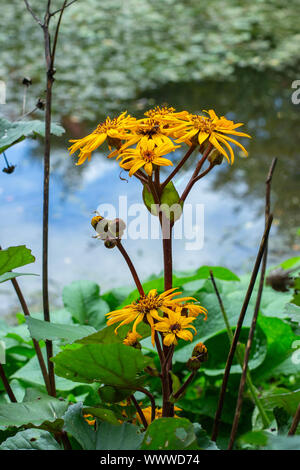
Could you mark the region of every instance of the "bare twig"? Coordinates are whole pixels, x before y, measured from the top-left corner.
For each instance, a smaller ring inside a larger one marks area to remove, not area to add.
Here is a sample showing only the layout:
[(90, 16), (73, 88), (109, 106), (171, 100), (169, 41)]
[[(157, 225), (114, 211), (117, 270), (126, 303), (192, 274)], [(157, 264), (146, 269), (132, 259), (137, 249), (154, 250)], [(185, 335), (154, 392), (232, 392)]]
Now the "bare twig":
[(0, 364), (0, 376), (4, 386), (6, 392), (11, 402), (17, 402), (17, 400), (11, 388), (7, 378), (3, 367), (1, 363)]
[(51, 13), (50, 12), (50, 17), (51, 17), (62, 11), (62, 9), (65, 9), (77, 1), (78, 0), (72, 0), (63, 7)]
[(27, 0), (24, 0), (26, 6), (28, 10), (36, 22), (42, 27), (43, 25), (42, 21), (40, 20), (34, 12)]
[(226, 364), (218, 405), (215, 417), (212, 435), (212, 440), (216, 441), (218, 433), (219, 422), (221, 417), (228, 381), (231, 367), (233, 359), (236, 349), (239, 337), (246, 312), (250, 300), (257, 276), (267, 241), (273, 218), (274, 216), (270, 215), (262, 238), (251, 277), (250, 281), (244, 301), (237, 324), (235, 332), (229, 353)]
[(300, 404), (299, 404), (295, 415), (293, 419), (292, 424), (288, 433), (289, 436), (291, 436), (295, 434), (298, 426), (299, 425), (300, 417)]
[[(266, 243), (261, 270), (261, 274), (253, 317), (248, 337), (245, 353), (241, 379), (240, 382), (237, 403), (229, 441), (228, 450), (232, 450), (234, 443), (238, 427), (243, 401), (243, 397), (247, 375), (247, 371), (250, 354), (260, 306), (263, 291), (267, 261), (268, 247), (268, 243)], [(272, 162), (266, 181), (266, 190), (265, 213), (265, 227), (270, 216), (270, 203), (271, 183), (273, 174), (277, 161), (276, 157)]]

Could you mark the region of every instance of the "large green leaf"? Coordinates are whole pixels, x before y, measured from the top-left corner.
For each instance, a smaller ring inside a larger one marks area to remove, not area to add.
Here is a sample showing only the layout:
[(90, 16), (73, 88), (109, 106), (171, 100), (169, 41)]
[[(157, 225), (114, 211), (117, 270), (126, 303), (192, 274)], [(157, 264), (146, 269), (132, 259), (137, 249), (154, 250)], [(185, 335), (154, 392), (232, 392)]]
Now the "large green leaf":
[[(44, 121), (37, 120), (25, 121), (21, 121), (11, 122), (3, 118), (0, 118), (0, 140), (1, 138), (0, 153), (1, 153), (11, 146), (18, 142), (22, 141), (26, 137), (35, 137), (36, 135), (45, 136), (45, 125)], [(52, 123), (51, 128), (51, 133), (58, 136), (62, 135), (65, 131), (64, 128), (59, 125)]]
[(30, 333), (31, 337), (37, 340), (59, 340), (65, 342), (71, 343), (90, 334), (92, 334), (96, 331), (93, 327), (84, 325), (70, 325), (47, 322), (37, 319), (31, 317), (27, 317), (26, 320)]
[(296, 415), (297, 408), (300, 402), (300, 390), (296, 390), (290, 392), (274, 394), (265, 396), (262, 400), (264, 406), (269, 409), (273, 409), (275, 407), (280, 407), (284, 409), (288, 413), (292, 416)]
[[(131, 327), (131, 325), (124, 325), (119, 328), (117, 334), (115, 333), (116, 325), (110, 325), (97, 332), (77, 340), (76, 343), (85, 344), (95, 344), (99, 343), (103, 344), (122, 343)], [(150, 336), (150, 327), (144, 323), (140, 323), (137, 328), (138, 333), (144, 338)]]
[(47, 431), (39, 429), (27, 429), (19, 432), (12, 437), (10, 437), (3, 442), (0, 446), (0, 450), (63, 450), (51, 434)]
[(75, 281), (63, 289), (63, 299), (65, 307), (80, 324), (88, 324), (98, 329), (104, 326), (106, 321), (104, 315), (110, 311), (109, 305), (100, 296), (100, 288), (96, 283), (89, 281)]
[(40, 393), (40, 396), (36, 396), (33, 400), (20, 403), (14, 403), (0, 404), (0, 426), (14, 426), (18, 427), (24, 425), (30, 424), (36, 426), (41, 426), (53, 429), (59, 429), (62, 427), (63, 423), (62, 417), (66, 411), (68, 403)]
[(37, 274), (31, 273), (23, 273), (11, 272), (7, 272), (1, 275), (0, 276), (0, 283), (2, 283), (9, 280), (13, 279), (20, 276), (28, 275), (32, 275), (37, 276)]
[(130, 388), (134, 389), (143, 381), (143, 377), (138, 376), (149, 363), (149, 359), (143, 356), (141, 351), (124, 345), (115, 343), (117, 344), (88, 344), (76, 349), (66, 349), (53, 358), (56, 374), (70, 380), (88, 383), (99, 382), (108, 385), (124, 388)]
[(35, 257), (31, 254), (31, 250), (27, 248), (24, 244), (20, 246), (13, 246), (3, 250), (0, 250), (0, 275), (1, 275), (10, 271), (13, 269), (26, 265), (35, 261)]
[(64, 430), (72, 435), (78, 442), (84, 450), (134, 450), (138, 449), (143, 438), (137, 427), (127, 423), (120, 425), (115, 425), (108, 423), (101, 423), (96, 432), (86, 422), (83, 417), (83, 411), (82, 403), (77, 403), (69, 408), (64, 417)]
[(271, 434), (270, 432), (264, 431), (252, 431), (242, 435), (239, 439), (239, 444), (244, 448), (256, 449), (259, 448), (263, 450), (300, 450), (300, 436), (284, 436)]
[(190, 421), (184, 418), (161, 418), (153, 421), (147, 428), (141, 448), (144, 450), (175, 450), (194, 449), (198, 449), (197, 443), (197, 439), (193, 425)]

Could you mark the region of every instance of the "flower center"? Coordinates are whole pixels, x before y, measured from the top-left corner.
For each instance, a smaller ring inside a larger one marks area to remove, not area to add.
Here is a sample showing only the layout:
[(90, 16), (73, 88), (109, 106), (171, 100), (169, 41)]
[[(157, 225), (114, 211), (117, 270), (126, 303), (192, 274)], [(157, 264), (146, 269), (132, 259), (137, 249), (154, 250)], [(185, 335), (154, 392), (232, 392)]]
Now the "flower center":
[(148, 117), (153, 117), (158, 115), (163, 116), (171, 114), (175, 112), (175, 108), (166, 106), (162, 107), (157, 106), (151, 110), (148, 111), (144, 114)]
[(114, 128), (118, 125), (118, 121), (117, 118), (113, 118), (112, 120), (108, 117), (105, 121), (99, 124), (95, 130), (94, 133), (98, 134), (105, 133), (110, 129)]
[(212, 123), (211, 120), (205, 117), (197, 115), (192, 117), (192, 120), (195, 128), (199, 129), (199, 131), (204, 132), (210, 134), (215, 130), (216, 126), (216, 124)]
[(148, 163), (152, 162), (155, 157), (155, 155), (154, 151), (150, 150), (145, 150), (144, 152), (143, 150), (142, 156), (143, 160), (147, 162)]
[(146, 297), (142, 297), (137, 301), (136, 306), (137, 310), (141, 313), (142, 313), (146, 314), (153, 309), (157, 309), (162, 305), (162, 301), (157, 298), (159, 297), (154, 297), (144, 296)]
[(170, 326), (170, 330), (171, 332), (176, 334), (177, 332), (181, 330), (181, 325), (178, 323), (176, 323)]

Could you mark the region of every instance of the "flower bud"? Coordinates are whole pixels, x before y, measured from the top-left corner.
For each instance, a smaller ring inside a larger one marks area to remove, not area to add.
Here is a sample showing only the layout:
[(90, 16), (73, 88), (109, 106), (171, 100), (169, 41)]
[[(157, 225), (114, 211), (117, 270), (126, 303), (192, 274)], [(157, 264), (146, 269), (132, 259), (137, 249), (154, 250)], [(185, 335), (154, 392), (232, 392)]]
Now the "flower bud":
[(118, 242), (114, 239), (107, 238), (104, 243), (104, 246), (109, 249), (114, 248)]
[(117, 238), (121, 238), (123, 234), (126, 227), (126, 225), (124, 221), (121, 219), (117, 218), (109, 222), (109, 231), (112, 237)]
[(197, 357), (192, 357), (194, 356), (190, 357), (187, 363), (187, 369), (191, 371), (194, 371), (199, 369), (200, 368), (202, 363), (201, 362)]
[(219, 165), (221, 164), (223, 160), (223, 156), (217, 149), (213, 148), (209, 154), (207, 159), (208, 159), (209, 162), (214, 165)]
[(208, 352), (206, 346), (201, 342), (200, 342), (194, 347), (193, 351), (192, 356), (193, 357), (197, 358), (200, 362), (204, 362), (207, 361), (208, 357)]
[(139, 343), (139, 339), (143, 337), (136, 332), (130, 331), (127, 335), (123, 342), (125, 345), (133, 347), (137, 349), (141, 349), (141, 344)]

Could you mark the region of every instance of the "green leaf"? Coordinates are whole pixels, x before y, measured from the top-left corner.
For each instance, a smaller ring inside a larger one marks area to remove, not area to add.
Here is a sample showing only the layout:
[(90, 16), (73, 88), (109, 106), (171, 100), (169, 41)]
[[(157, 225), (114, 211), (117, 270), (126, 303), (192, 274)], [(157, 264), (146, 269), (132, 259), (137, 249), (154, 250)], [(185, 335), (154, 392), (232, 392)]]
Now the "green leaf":
[(64, 417), (64, 430), (72, 435), (79, 443), (84, 450), (134, 450), (138, 449), (143, 438), (143, 436), (139, 433), (139, 429), (131, 424), (125, 423), (121, 425), (115, 425), (108, 423), (101, 423), (97, 431), (94, 431), (92, 427), (86, 423), (82, 415), (83, 410), (82, 403), (78, 403), (69, 407), (69, 408)]
[(1, 275), (0, 276), (0, 283), (2, 283), (9, 280), (13, 279), (20, 276), (29, 275), (38, 276), (38, 274), (30, 273), (22, 273), (12, 272), (8, 272)]
[(244, 447), (246, 445), (250, 445), (250, 448), (261, 448), (264, 450), (300, 450), (300, 436), (286, 436), (276, 435), (272, 434), (267, 431), (253, 431), (247, 433), (243, 435), (239, 438), (239, 443)]
[(86, 414), (92, 414), (93, 416), (98, 418), (102, 421), (107, 422), (114, 425), (120, 425), (120, 424), (117, 418), (112, 410), (108, 408), (100, 407), (85, 407), (83, 411), (85, 415)]
[(150, 360), (142, 355), (141, 351), (134, 349), (122, 344), (88, 344), (74, 350), (66, 349), (52, 359), (55, 364), (55, 370), (56, 374), (70, 380), (88, 383), (99, 382), (108, 385), (124, 388), (130, 388), (134, 389), (143, 381), (143, 377), (138, 377), (138, 375), (149, 364)]
[(98, 329), (105, 325), (105, 314), (110, 311), (109, 305), (100, 297), (100, 288), (97, 284), (90, 281), (76, 281), (63, 288), (63, 300), (65, 307), (80, 324), (88, 324)]
[(275, 407), (280, 407), (284, 409), (288, 413), (292, 416), (296, 415), (297, 408), (300, 402), (300, 389), (291, 392), (268, 395), (262, 398), (263, 407), (264, 405), (268, 409), (272, 409)]
[(132, 394), (132, 390), (130, 390), (122, 389), (106, 385), (104, 386), (99, 388), (98, 391), (100, 397), (103, 403), (119, 403)]
[(0, 450), (63, 450), (54, 438), (48, 431), (37, 429), (27, 429), (19, 432), (12, 437), (10, 437), (3, 442), (0, 446)]
[[(3, 118), (0, 118), (0, 154), (8, 148), (13, 145), (25, 139), (25, 137), (35, 137), (36, 135), (45, 136), (45, 125), (44, 121), (37, 120), (25, 121), (21, 121), (11, 122)], [(51, 126), (51, 133), (58, 136), (62, 135), (65, 131), (64, 128), (59, 125), (52, 123)]]
[(143, 450), (175, 450), (194, 449), (198, 449), (197, 443), (197, 439), (193, 425), (190, 421), (184, 418), (161, 418), (153, 421), (147, 428), (141, 448)]
[[(181, 217), (183, 204), (181, 201), (179, 204), (180, 197), (172, 181), (170, 181), (165, 187), (161, 196), (161, 203), (160, 207), (162, 211), (168, 219), (177, 221)], [(144, 185), (143, 192), (143, 199), (144, 203), (151, 214), (157, 216), (158, 214), (157, 208), (153, 197), (151, 193), (146, 185)]]
[(35, 261), (35, 257), (31, 254), (31, 250), (27, 248), (24, 244), (20, 246), (14, 246), (0, 251), (0, 275), (19, 267), (26, 265)]
[(99, 429), (97, 433), (96, 450), (136, 450), (140, 448), (141, 443), (143, 439), (143, 435), (140, 431), (138, 427), (133, 425), (129, 423), (124, 423), (118, 426), (107, 423), (100, 423)]
[(27, 317), (26, 320), (30, 333), (31, 337), (39, 341), (48, 339), (49, 340), (59, 340), (64, 342), (71, 343), (79, 339), (95, 332), (94, 328), (90, 326), (80, 325), (70, 325), (47, 322), (30, 317)]
[[(76, 343), (85, 344), (105, 344), (122, 343), (125, 338), (127, 334), (131, 329), (131, 325), (125, 325), (121, 326), (118, 330), (118, 334), (115, 334), (116, 325), (111, 325), (106, 327), (99, 331), (90, 335), (77, 340)], [(144, 338), (150, 336), (151, 331), (149, 326), (144, 323), (140, 323), (137, 328), (137, 332)]]
[(293, 257), (281, 263), (280, 265), (283, 269), (287, 270), (291, 268), (298, 263), (300, 264), (300, 256), (296, 257)]
[(20, 426), (30, 424), (35, 426), (39, 426), (43, 425), (43, 427), (51, 428), (51, 430), (57, 429), (61, 429), (63, 422), (62, 417), (68, 407), (68, 403), (46, 395), (41, 394), (31, 401), (25, 401), (21, 403), (14, 403), (0, 404), (0, 425), (5, 426)]

